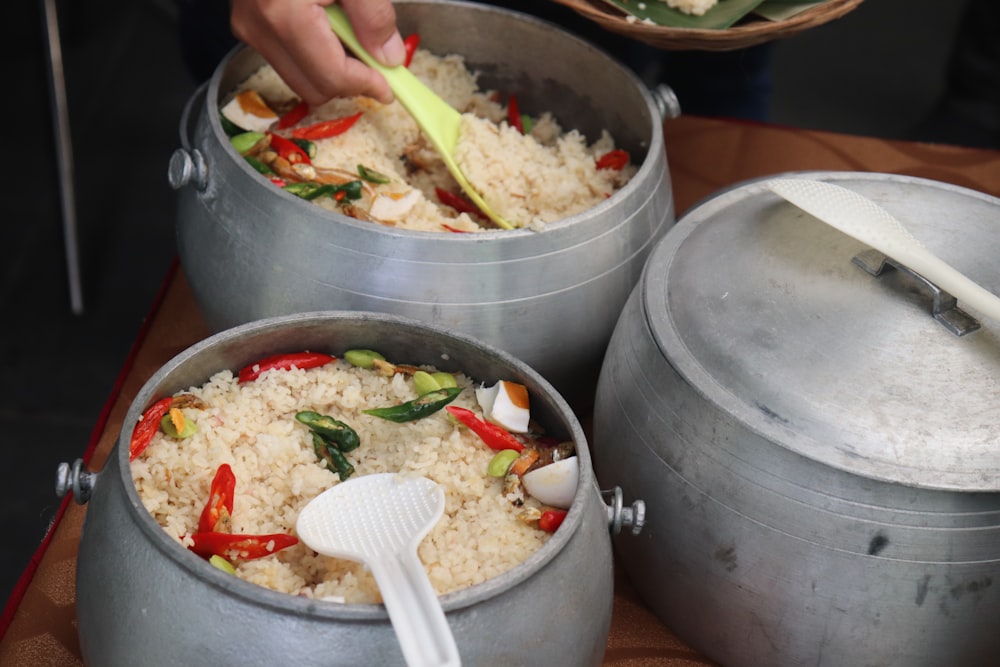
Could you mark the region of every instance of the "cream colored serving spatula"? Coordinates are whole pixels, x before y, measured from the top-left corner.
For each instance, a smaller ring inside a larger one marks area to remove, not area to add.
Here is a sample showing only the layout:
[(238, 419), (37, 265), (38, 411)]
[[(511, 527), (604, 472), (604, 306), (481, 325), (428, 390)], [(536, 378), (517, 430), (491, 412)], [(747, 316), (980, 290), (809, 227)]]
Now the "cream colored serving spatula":
[(473, 185), (469, 182), (455, 159), (455, 150), (458, 142), (461, 114), (431, 90), (404, 66), (387, 67), (377, 62), (360, 44), (346, 15), (337, 5), (328, 5), (326, 10), (331, 28), (344, 44), (364, 63), (382, 74), (398, 100), (410, 114), (441, 156), (450, 172), (466, 194), (480, 210), (501, 228), (512, 230), (513, 226), (488, 205)]
[(917, 239), (891, 214), (872, 200), (844, 187), (823, 181), (795, 178), (780, 178), (764, 182), (767, 188), (813, 216), (881, 252), (919, 274), (956, 298), (995, 320), (1000, 321), (1000, 297), (987, 290), (936, 256)]

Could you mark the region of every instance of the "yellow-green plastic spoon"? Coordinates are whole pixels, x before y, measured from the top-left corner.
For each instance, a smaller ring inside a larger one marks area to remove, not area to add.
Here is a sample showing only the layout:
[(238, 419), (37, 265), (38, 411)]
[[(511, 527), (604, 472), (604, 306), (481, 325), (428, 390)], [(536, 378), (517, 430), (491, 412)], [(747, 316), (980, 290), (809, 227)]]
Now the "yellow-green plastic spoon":
[(410, 114), (441, 156), (447, 167), (462, 189), (478, 208), (501, 228), (512, 230), (513, 226), (487, 205), (480, 194), (464, 175), (454, 156), (459, 134), (461, 114), (427, 87), (404, 66), (387, 67), (377, 62), (360, 44), (346, 15), (337, 5), (329, 5), (326, 9), (331, 29), (350, 50), (364, 63), (382, 74), (398, 100)]

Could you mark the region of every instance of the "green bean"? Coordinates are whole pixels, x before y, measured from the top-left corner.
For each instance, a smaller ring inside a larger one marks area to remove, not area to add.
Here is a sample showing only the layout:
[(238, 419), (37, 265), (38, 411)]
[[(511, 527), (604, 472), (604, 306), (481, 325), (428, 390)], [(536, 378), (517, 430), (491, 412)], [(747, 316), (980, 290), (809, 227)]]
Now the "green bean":
[(210, 557), (209, 561), (212, 565), (221, 570), (230, 574), (235, 574), (235, 568), (232, 563), (225, 558), (216, 554)]
[(457, 387), (457, 382), (453, 374), (445, 372), (436, 372), (432, 374), (432, 376), (442, 388)]
[(197, 431), (197, 427), (194, 421), (189, 419), (184, 418), (182, 430), (178, 431), (169, 413), (161, 419), (160, 426), (166, 435), (173, 438), (186, 438), (192, 436)]
[(519, 456), (519, 452), (511, 449), (506, 449), (498, 452), (492, 459), (488, 465), (487, 474), (493, 477), (500, 478), (504, 478), (513, 463)]
[(242, 156), (247, 153), (262, 140), (265, 138), (265, 134), (258, 132), (243, 132), (229, 138), (232, 145)]
[(419, 397), (433, 391), (437, 391), (442, 388), (438, 381), (429, 373), (422, 370), (414, 371), (413, 377), (414, 387)]
[(367, 369), (372, 367), (374, 361), (379, 360), (384, 361), (385, 357), (378, 352), (368, 349), (353, 349), (345, 352), (343, 358), (349, 363), (354, 366)]

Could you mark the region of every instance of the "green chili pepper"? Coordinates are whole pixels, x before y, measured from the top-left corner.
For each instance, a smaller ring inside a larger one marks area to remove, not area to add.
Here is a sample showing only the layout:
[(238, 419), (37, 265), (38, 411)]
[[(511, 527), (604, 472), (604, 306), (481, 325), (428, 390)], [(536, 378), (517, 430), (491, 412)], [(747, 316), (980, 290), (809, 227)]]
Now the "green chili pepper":
[(314, 142), (307, 139), (295, 138), (291, 138), (290, 140), (297, 145), (307, 154), (310, 159), (315, 158), (317, 151), (317, 146)]
[(354, 366), (367, 369), (372, 367), (375, 360), (385, 361), (385, 357), (381, 354), (375, 351), (367, 349), (353, 349), (345, 352), (343, 358), (349, 363)]
[(297, 182), (288, 184), (283, 188), (292, 194), (309, 201), (316, 199), (321, 196), (330, 196), (338, 200), (344, 199), (355, 200), (362, 197), (362, 187), (361, 180), (339, 184), (323, 184), (312, 182)]
[(330, 416), (320, 414), (314, 411), (300, 411), (295, 415), (296, 419), (307, 426), (314, 432), (319, 434), (326, 439), (336, 444), (342, 452), (348, 452), (358, 448), (360, 444), (360, 440), (356, 431), (348, 425)]
[(265, 134), (258, 132), (242, 132), (230, 138), (231, 145), (242, 155), (244, 155), (262, 140), (265, 138)]
[(394, 406), (364, 410), (367, 414), (399, 423), (416, 420), (425, 417), (438, 411), (456, 398), (463, 389), (459, 387), (449, 387), (427, 393), (413, 400)]
[(267, 165), (256, 157), (247, 155), (243, 157), (252, 167), (260, 173), (266, 175), (274, 175), (275, 172)]
[(318, 433), (314, 431), (312, 435), (314, 450), (317, 455), (326, 465), (329, 470), (337, 473), (341, 481), (347, 480), (355, 471), (353, 465), (347, 460), (342, 451), (333, 444)]
[(383, 184), (388, 183), (392, 180), (390, 177), (375, 170), (368, 168), (360, 164), (357, 167), (358, 172), (362, 179), (377, 184)]
[(419, 396), (442, 389), (440, 383), (429, 373), (422, 370), (417, 370), (412, 376), (416, 392)]
[(308, 201), (313, 200), (324, 194), (332, 194), (332, 186), (311, 182), (293, 182), (283, 186), (286, 191)]
[(227, 136), (231, 137), (246, 131), (238, 126), (220, 113), (220, 123)]
[(334, 193), (343, 192), (346, 198), (350, 200), (356, 200), (361, 198), (363, 194), (363, 186), (361, 180), (357, 180), (334, 186)]

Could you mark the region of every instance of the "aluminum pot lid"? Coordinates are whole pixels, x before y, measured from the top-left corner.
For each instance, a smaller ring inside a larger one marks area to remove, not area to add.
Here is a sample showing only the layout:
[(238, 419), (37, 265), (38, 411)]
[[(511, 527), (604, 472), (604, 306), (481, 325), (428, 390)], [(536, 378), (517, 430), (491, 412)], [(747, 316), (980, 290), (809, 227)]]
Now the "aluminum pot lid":
[[(878, 269), (870, 248), (771, 193), (761, 179), (738, 184), (695, 206), (666, 235), (648, 259), (640, 289), (646, 322), (661, 353), (693, 388), (727, 414), (774, 443), (823, 464), (866, 477), (925, 488), (972, 491), (1000, 491), (1000, 325), (959, 302), (951, 313), (959, 324), (964, 310), (967, 334), (959, 335), (933, 317), (932, 291), (904, 269), (887, 266), (876, 276), (861, 268)], [(904, 224), (913, 235), (937, 255), (991, 292), (1000, 295), (1000, 200), (975, 191), (925, 179), (884, 174), (841, 172), (798, 172), (794, 176), (834, 182), (874, 200)]]

